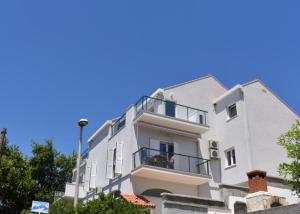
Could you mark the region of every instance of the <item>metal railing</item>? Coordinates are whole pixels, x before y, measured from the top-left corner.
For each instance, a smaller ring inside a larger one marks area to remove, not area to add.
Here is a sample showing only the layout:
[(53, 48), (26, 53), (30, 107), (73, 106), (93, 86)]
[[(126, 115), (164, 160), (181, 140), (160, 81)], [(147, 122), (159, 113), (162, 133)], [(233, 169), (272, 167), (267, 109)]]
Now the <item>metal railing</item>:
[(148, 112), (156, 114), (174, 118), (190, 122), (199, 124), (204, 126), (208, 126), (207, 121), (207, 111), (205, 111), (190, 107), (179, 104), (173, 102), (160, 99), (147, 96), (144, 96), (139, 99), (135, 105), (136, 107), (136, 114), (137, 116), (141, 114), (143, 112)]
[(83, 160), (87, 158), (88, 158), (89, 153), (89, 149), (88, 148), (84, 150), (81, 154), (81, 159)]
[(159, 150), (144, 147), (133, 153), (133, 164), (134, 168), (136, 168), (143, 165), (147, 165), (157, 167), (180, 171), (192, 173), (205, 175), (209, 175), (209, 160), (187, 155), (180, 154), (168, 152), (166, 152)]
[(116, 135), (124, 126), (125, 128), (126, 122), (126, 113), (122, 115), (112, 126), (112, 136)]

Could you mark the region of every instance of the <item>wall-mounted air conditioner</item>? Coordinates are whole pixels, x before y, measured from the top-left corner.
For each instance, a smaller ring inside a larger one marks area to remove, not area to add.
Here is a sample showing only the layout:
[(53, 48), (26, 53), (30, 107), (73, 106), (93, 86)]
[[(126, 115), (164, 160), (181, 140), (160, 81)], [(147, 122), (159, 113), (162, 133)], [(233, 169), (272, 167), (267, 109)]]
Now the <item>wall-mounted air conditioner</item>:
[(210, 140), (209, 143), (209, 147), (210, 149), (214, 149), (218, 150), (219, 148), (219, 142), (214, 140)]
[(219, 157), (219, 151), (216, 149), (211, 149), (209, 150), (210, 154), (210, 159), (218, 159)]

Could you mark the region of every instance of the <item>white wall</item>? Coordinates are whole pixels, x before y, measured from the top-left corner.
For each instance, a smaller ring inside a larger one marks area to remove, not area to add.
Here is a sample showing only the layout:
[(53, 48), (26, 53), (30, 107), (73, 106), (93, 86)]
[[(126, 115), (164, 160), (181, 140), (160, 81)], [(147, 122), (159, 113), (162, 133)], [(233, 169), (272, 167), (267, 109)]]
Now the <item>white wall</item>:
[[(217, 103), (216, 108), (216, 120), (217, 124), (216, 129), (217, 135), (217, 139), (220, 143), (220, 153), (222, 173), (222, 182), (228, 184), (235, 184), (240, 183), (247, 180), (247, 176), (246, 173), (250, 170), (249, 165), (249, 153), (247, 145), (247, 140), (245, 132), (245, 115), (244, 106), (243, 95), (240, 90), (239, 90)], [(227, 168), (226, 161), (225, 150), (229, 149), (234, 147), (235, 151), (236, 159), (236, 166)], [(237, 111), (237, 117), (228, 120), (227, 107), (235, 103), (236, 103)]]
[[(106, 129), (99, 133), (99, 135), (95, 136), (95, 137), (92, 144), (92, 148), (89, 152), (89, 155), (88, 160), (92, 162), (96, 163), (96, 174), (97, 172), (96, 181), (96, 186), (100, 186), (102, 187), (106, 185), (107, 184), (106, 173), (107, 153), (108, 144), (109, 132), (109, 127), (106, 128)], [(106, 137), (105, 135), (106, 132)]]
[[(285, 150), (276, 143), (279, 136), (289, 130), (297, 118), (297, 115), (293, 113), (290, 109), (277, 98), (274, 94), (258, 81), (244, 87), (245, 101), (247, 104), (247, 109), (249, 121), (249, 126), (251, 137), (251, 149), (253, 160), (253, 169), (267, 170), (267, 175), (275, 176), (279, 176), (278, 169), (279, 164), (288, 160)], [(276, 153), (276, 158), (273, 157)]]

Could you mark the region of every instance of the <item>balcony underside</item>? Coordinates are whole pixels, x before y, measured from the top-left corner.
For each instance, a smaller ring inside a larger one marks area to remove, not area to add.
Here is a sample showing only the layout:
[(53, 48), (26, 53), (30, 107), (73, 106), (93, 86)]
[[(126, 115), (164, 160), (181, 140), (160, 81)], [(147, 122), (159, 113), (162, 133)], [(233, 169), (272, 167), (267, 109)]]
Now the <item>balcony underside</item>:
[(147, 112), (142, 113), (136, 117), (135, 122), (148, 124), (164, 128), (171, 129), (177, 131), (189, 133), (193, 135), (200, 135), (207, 131), (208, 127), (206, 126), (191, 122), (183, 120), (176, 118), (156, 114)]
[(200, 185), (208, 182), (211, 177), (208, 175), (197, 174), (180, 171), (169, 169), (151, 166), (146, 165), (142, 165), (131, 172), (131, 175), (134, 176), (151, 179), (170, 182), (186, 184), (191, 185)]

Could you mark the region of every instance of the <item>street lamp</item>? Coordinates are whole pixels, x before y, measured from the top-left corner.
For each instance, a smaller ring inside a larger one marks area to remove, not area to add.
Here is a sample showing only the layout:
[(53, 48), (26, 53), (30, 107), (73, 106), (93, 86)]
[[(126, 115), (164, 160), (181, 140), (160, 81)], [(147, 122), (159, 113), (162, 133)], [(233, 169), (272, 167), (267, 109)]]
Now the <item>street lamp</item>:
[(2, 132), (1, 130), (0, 145), (0, 162), (1, 160), (2, 152), (5, 142), (6, 138), (7, 130), (6, 128), (3, 128)]
[(79, 181), (80, 175), (79, 170), (80, 172), (81, 153), (82, 143), (83, 131), (83, 127), (89, 124), (87, 119), (80, 119), (80, 122), (79, 120), (78, 124), (80, 127), (80, 133), (78, 149), (77, 159), (76, 168), (76, 183), (75, 188), (74, 205), (75, 208), (78, 203), (79, 187)]

